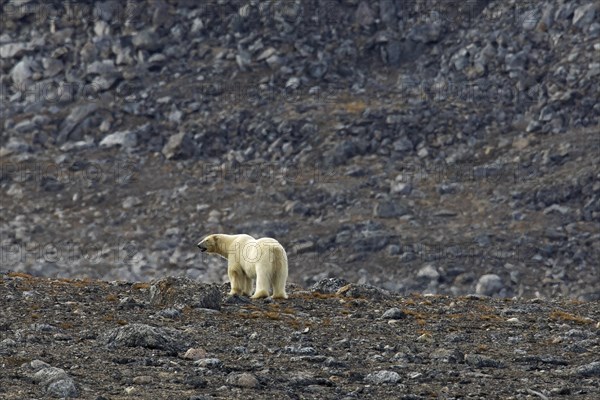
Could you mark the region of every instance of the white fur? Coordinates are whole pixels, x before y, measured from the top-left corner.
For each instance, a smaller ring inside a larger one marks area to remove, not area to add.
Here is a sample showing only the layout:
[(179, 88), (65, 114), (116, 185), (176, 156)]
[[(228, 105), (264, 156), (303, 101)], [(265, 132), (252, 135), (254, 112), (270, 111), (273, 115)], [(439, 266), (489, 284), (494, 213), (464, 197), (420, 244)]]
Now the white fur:
[(285, 287), (288, 275), (288, 266), (287, 255), (282, 245), (273, 238), (263, 238), (257, 239), (245, 234), (234, 235), (214, 234), (208, 236), (197, 244), (202, 250), (212, 254), (218, 254), (228, 260), (228, 275), (231, 285), (230, 295), (250, 295), (254, 280), (256, 280), (256, 289), (251, 298), (261, 298), (268, 297), (271, 287), (274, 298), (287, 298)]

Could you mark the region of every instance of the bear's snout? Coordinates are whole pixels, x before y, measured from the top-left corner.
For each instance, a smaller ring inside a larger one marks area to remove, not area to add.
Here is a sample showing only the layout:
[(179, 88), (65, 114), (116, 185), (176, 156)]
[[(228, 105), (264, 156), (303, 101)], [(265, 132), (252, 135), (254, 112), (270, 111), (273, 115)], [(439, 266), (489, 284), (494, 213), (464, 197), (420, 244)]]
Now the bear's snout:
[(207, 247), (201, 242), (197, 244), (198, 248), (203, 252), (207, 251)]

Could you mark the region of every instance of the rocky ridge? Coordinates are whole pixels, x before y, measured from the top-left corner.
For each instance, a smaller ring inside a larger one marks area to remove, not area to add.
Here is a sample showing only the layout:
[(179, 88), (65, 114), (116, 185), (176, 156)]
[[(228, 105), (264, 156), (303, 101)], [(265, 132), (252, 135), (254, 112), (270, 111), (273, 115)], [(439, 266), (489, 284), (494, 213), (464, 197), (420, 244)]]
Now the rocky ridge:
[(352, 1), (197, 2), (193, 1), (3, 2), (0, 42), (1, 136), (1, 239), (3, 268), (48, 276), (141, 280), (167, 275), (184, 275), (207, 282), (222, 282), (225, 269), (217, 260), (203, 258), (192, 246), (200, 236), (210, 231), (242, 232), (279, 238), (292, 258), (292, 280), (306, 286), (328, 277), (340, 277), (402, 293), (480, 294), (527, 297), (564, 295), (585, 300), (599, 299), (598, 250), (600, 215), (598, 88), (600, 40), (600, 12), (596, 3), (587, 1), (498, 2)]

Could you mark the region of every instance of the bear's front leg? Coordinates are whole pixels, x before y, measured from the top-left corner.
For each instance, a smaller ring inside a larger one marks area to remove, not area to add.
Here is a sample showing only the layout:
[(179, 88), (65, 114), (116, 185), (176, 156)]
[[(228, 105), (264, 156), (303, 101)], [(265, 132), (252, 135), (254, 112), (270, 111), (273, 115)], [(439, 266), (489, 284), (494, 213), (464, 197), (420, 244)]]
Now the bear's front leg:
[(240, 272), (236, 271), (234, 266), (234, 268), (228, 268), (228, 276), (230, 281), (231, 289), (229, 293), (230, 296), (237, 295), (241, 295), (243, 291), (243, 287), (241, 286), (244, 284), (243, 277), (240, 277)]

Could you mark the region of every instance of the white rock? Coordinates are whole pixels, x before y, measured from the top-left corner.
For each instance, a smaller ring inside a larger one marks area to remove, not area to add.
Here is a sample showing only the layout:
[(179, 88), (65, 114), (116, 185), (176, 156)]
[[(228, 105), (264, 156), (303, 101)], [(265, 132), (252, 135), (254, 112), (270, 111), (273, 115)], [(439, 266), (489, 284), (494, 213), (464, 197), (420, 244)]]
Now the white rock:
[(100, 143), (100, 147), (107, 148), (116, 146), (120, 146), (126, 148), (131, 148), (137, 146), (137, 136), (134, 132), (128, 131), (120, 131), (109, 135), (104, 138)]
[(30, 58), (24, 58), (13, 67), (10, 73), (10, 75), (14, 83), (18, 85), (21, 85), (25, 83), (31, 78), (33, 74), (32, 70), (35, 64)]
[(25, 51), (29, 49), (26, 43), (9, 43), (0, 46), (0, 58), (11, 58), (22, 55)]
[(504, 285), (501, 278), (495, 274), (487, 274), (482, 276), (481, 277), (476, 286), (476, 293), (482, 295), (491, 296), (497, 293), (504, 288)]
[(374, 384), (397, 383), (400, 379), (400, 375), (393, 371), (382, 370), (374, 373), (368, 374), (365, 380), (370, 383)]

